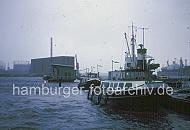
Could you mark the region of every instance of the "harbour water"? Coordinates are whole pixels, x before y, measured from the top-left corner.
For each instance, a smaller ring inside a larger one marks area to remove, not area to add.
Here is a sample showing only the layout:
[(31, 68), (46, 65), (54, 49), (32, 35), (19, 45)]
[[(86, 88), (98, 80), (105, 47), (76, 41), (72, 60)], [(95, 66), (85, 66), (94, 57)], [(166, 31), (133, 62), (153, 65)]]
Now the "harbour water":
[[(67, 98), (60, 95), (53, 95), (42, 96), (36, 95), (24, 96), (12, 95), (13, 91), (12, 88), (13, 84), (20, 87), (25, 86), (40, 86), (43, 82), (42, 78), (34, 77), (27, 77), (23, 78), (19, 77), (8, 77), (10, 78), (1, 77), (0, 80), (0, 130), (6, 130), (10, 129), (17, 130), (46, 130), (50, 129), (54, 130), (75, 129), (79, 129), (83, 130), (88, 129), (119, 129), (123, 130), (128, 129), (179, 129), (187, 130), (190, 129), (190, 118), (184, 115), (179, 114), (167, 110), (163, 110), (159, 112), (132, 112), (121, 110), (113, 109), (106, 107), (102, 106), (94, 105), (91, 101), (87, 100), (87, 93), (84, 92), (80, 95), (73, 95)], [(65, 86), (73, 87), (78, 85), (75, 83), (68, 83), (62, 84), (63, 88)], [(59, 84), (50, 84), (48, 85), (57, 87)]]

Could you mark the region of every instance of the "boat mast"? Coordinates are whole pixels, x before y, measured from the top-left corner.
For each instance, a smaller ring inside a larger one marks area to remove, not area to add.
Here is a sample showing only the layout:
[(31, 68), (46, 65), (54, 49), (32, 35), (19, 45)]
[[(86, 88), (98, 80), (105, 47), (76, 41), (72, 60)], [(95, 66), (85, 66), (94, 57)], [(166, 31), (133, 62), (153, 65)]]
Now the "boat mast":
[(135, 66), (135, 42), (134, 29), (133, 22), (132, 24), (132, 36), (131, 40), (132, 50), (132, 57), (133, 63)]

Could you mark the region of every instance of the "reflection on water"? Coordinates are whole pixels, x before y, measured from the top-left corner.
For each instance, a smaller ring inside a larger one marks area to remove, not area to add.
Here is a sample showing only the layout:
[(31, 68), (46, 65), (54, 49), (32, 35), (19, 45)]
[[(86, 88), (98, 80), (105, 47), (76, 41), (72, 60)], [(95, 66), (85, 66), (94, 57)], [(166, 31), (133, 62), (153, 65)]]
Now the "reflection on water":
[[(39, 78), (0, 78), (0, 129), (25, 129), (54, 129), (56, 130), (69, 129), (130, 129), (190, 129), (190, 118), (183, 115), (179, 115), (173, 112), (168, 111), (164, 110), (160, 112), (131, 112), (123, 110), (100, 106), (95, 105), (86, 99), (86, 92), (81, 95), (77, 95), (66, 98), (58, 95), (54, 96), (12, 96), (12, 84), (22, 87), (23, 86), (39, 86), (44, 82)], [(63, 86), (76, 86), (77, 84), (66, 83), (68, 84), (63, 84)], [(48, 84), (54, 86), (58, 86), (58, 84)]]

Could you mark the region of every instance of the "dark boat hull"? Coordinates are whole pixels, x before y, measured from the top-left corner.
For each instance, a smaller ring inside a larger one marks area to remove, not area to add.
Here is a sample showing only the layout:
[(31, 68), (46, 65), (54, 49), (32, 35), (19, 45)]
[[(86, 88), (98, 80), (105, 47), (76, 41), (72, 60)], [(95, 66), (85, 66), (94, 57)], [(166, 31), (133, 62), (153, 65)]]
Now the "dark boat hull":
[(95, 86), (100, 86), (101, 82), (101, 81), (97, 79), (92, 79), (94, 80), (89, 80), (85, 82), (81, 83), (78, 84), (78, 88), (84, 90), (89, 90), (90, 86), (93, 84)]
[(132, 111), (157, 111), (161, 109), (161, 108), (165, 108), (166, 106), (166, 104), (168, 100), (168, 96), (160, 96), (146, 95), (144, 96), (135, 96), (137, 97), (132, 96), (120, 98), (108, 98), (108, 102), (107, 105), (113, 108), (118, 108), (127, 110)]
[(108, 107), (114, 108), (117, 109), (122, 109), (130, 111), (157, 111), (161, 109), (161, 108), (165, 108), (167, 106), (167, 102), (169, 97), (167, 94), (163, 95), (159, 95), (159, 94), (155, 92), (157, 92), (157, 88), (156, 87), (153, 91), (153, 94), (149, 94), (141, 95), (139, 94), (135, 95), (131, 95), (127, 92), (123, 93), (120, 95), (114, 95), (116, 94), (110, 95), (106, 95), (106, 98), (105, 95), (95, 95), (93, 94), (89, 96), (89, 99), (96, 103), (97, 104), (105, 105)]

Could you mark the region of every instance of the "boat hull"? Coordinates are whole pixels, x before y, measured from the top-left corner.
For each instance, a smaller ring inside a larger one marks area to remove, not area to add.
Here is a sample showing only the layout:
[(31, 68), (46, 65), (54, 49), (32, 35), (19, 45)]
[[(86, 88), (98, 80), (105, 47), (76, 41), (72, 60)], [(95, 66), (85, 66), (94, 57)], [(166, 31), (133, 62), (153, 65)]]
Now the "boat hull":
[(143, 96), (131, 96), (119, 98), (110, 98), (108, 97), (107, 105), (110, 107), (115, 108), (123, 109), (131, 111), (157, 111), (163, 108), (165, 108), (166, 104), (168, 100), (168, 96), (164, 95), (165, 96), (161, 95), (163, 96), (155, 95), (157, 96), (153, 95), (145, 95)]
[(110, 107), (116, 109), (122, 109), (130, 111), (158, 111), (161, 109), (166, 107), (169, 96), (166, 94), (161, 95), (158, 93), (158, 88), (154, 88), (151, 95), (146, 91), (148, 90), (142, 90), (147, 93), (143, 95), (139, 94), (140, 92), (133, 90), (138, 93), (134, 95), (131, 95), (132, 91), (130, 93), (127, 91), (121, 93), (123, 94), (115, 95), (117, 94), (107, 95), (97, 95), (93, 94), (88, 98), (97, 104), (105, 105), (108, 107)]
[(94, 80), (89, 80), (85, 82), (80, 83), (78, 84), (78, 88), (84, 90), (89, 90), (90, 86), (93, 84), (95, 86), (99, 86), (101, 83), (101, 81), (96, 79), (92, 79)]

